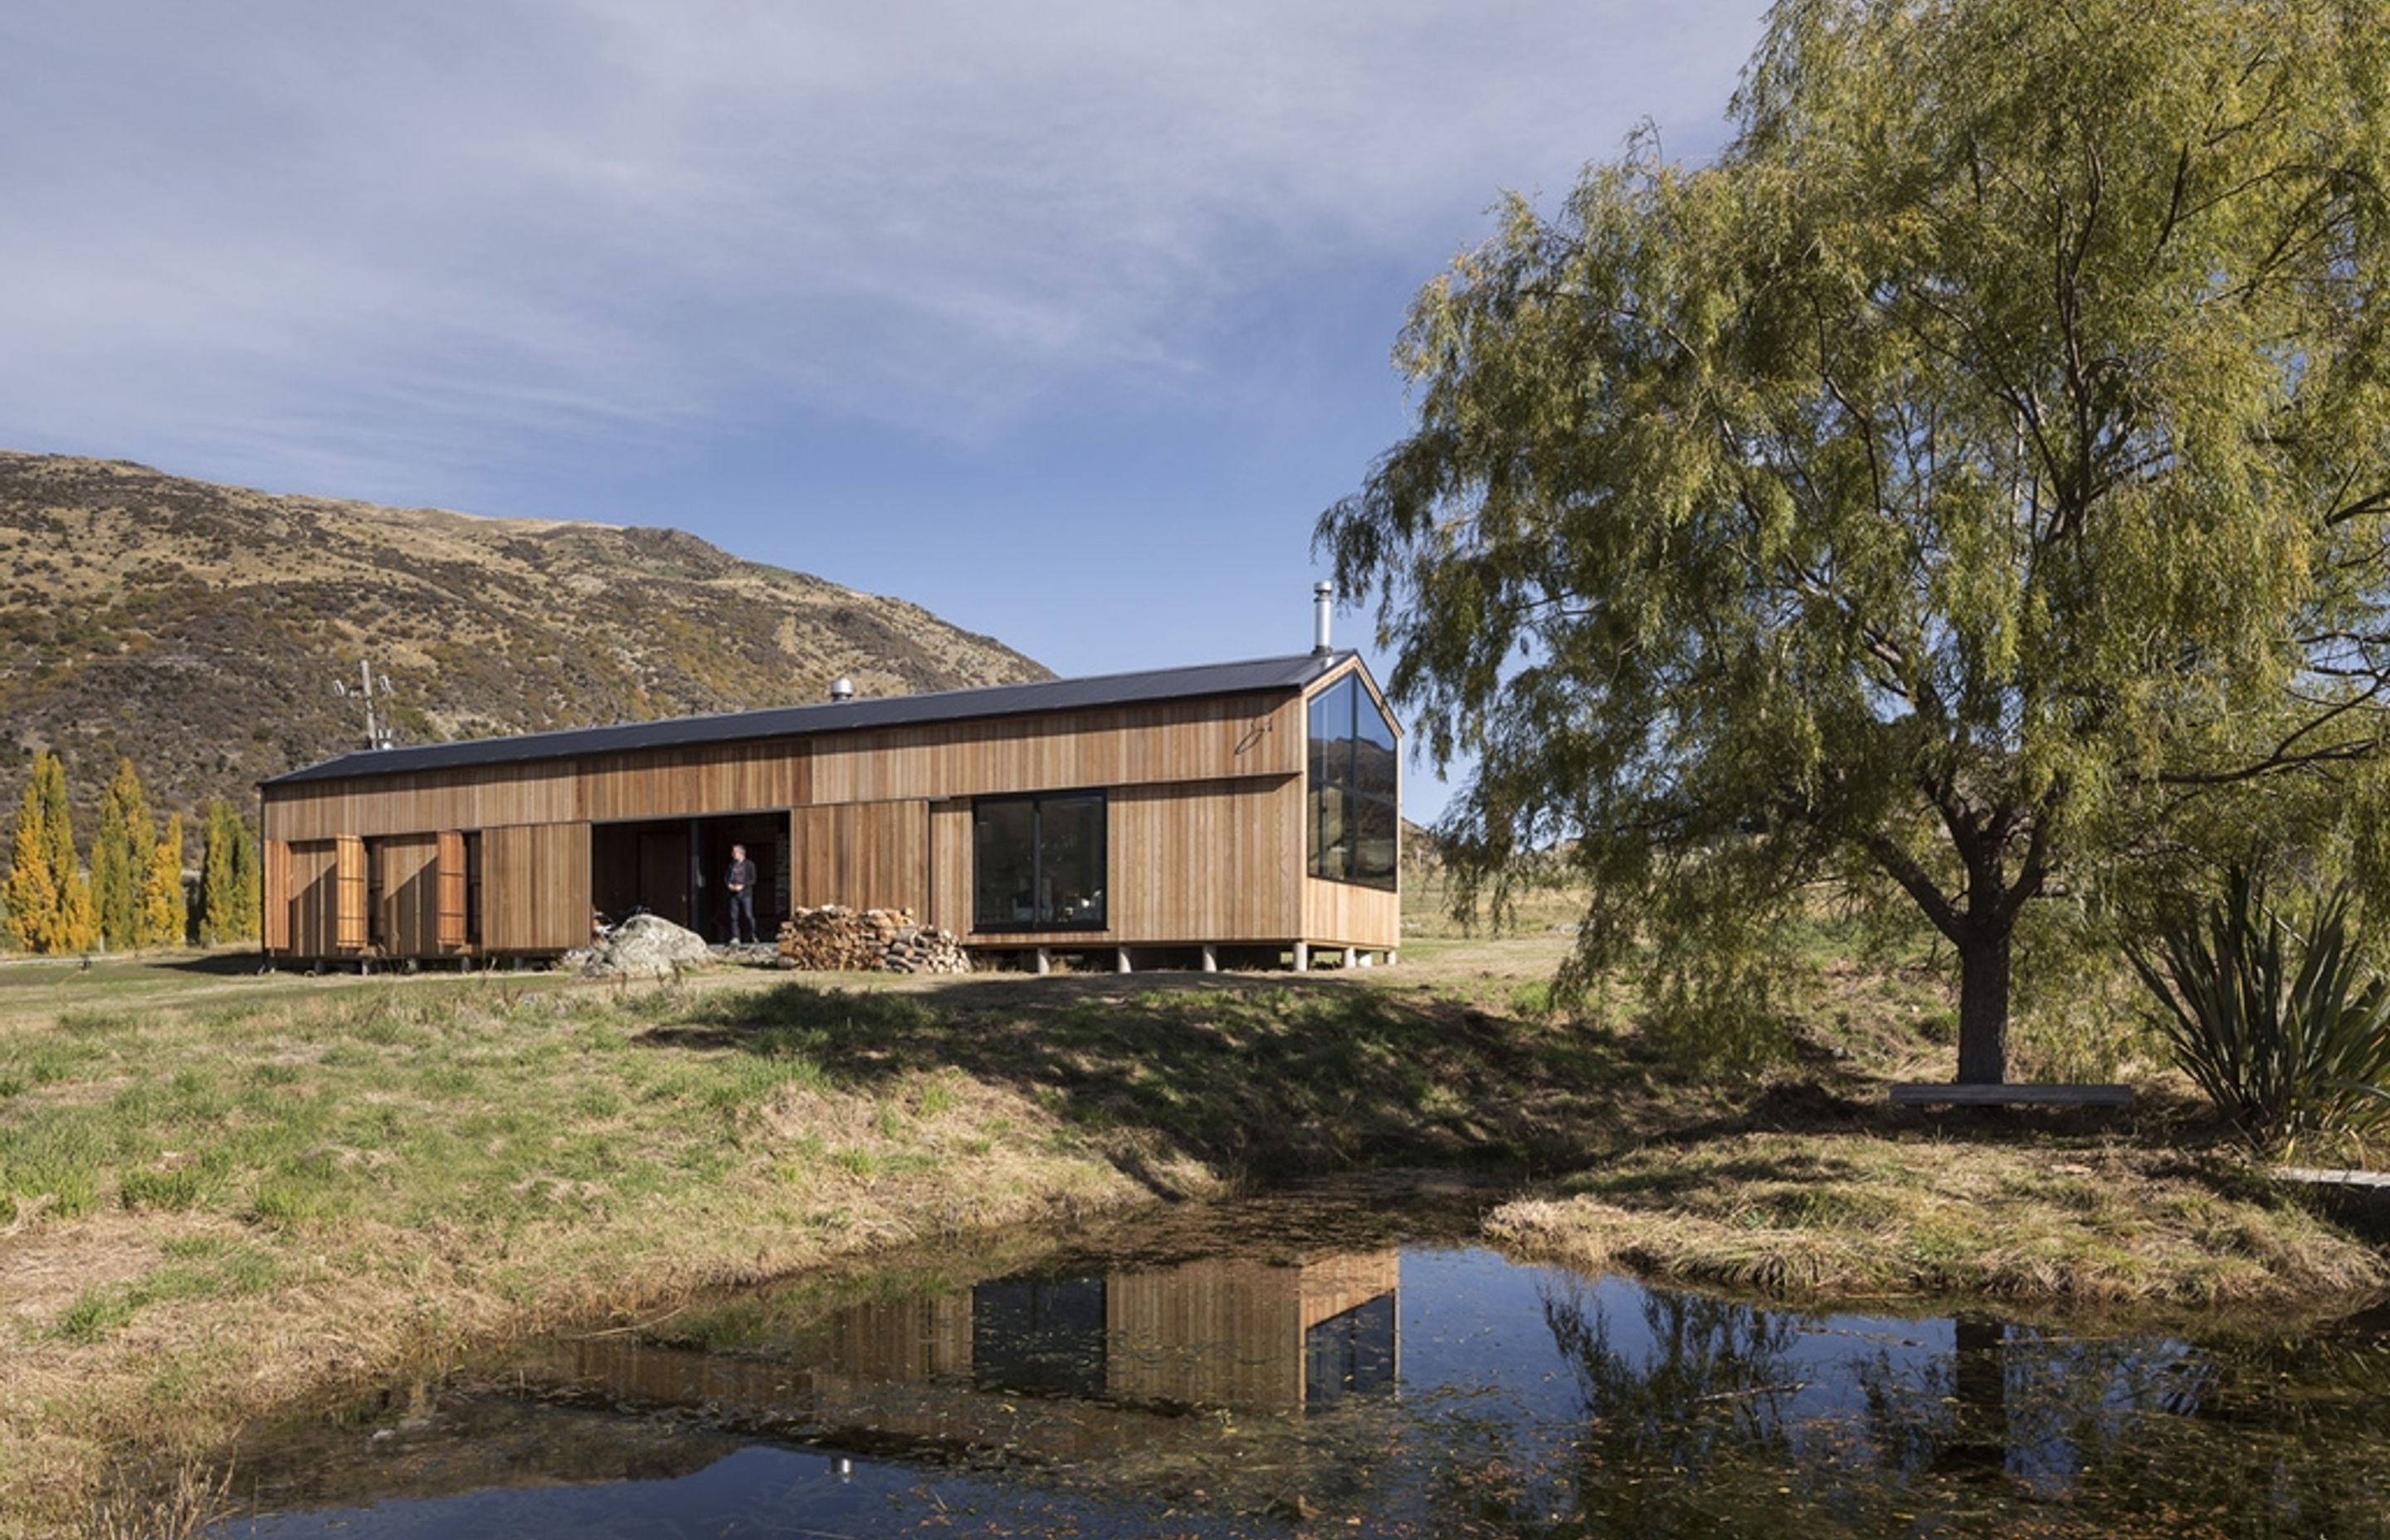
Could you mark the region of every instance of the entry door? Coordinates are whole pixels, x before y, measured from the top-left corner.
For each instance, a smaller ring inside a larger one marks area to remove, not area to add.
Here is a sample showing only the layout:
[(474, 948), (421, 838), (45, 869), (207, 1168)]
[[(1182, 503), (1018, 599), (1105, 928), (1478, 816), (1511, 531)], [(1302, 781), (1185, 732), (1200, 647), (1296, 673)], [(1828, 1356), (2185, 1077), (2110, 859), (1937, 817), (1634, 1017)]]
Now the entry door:
[(787, 822), (781, 817), (737, 816), (703, 820), (700, 843), (701, 854), (700, 891), (704, 896), (704, 908), (696, 928), (711, 941), (722, 941), (728, 936), (728, 895), (724, 881), (734, 844), (742, 846), (756, 869), (753, 909), (760, 935), (775, 935), (787, 889), (778, 863)]
[(689, 864), (687, 837), (683, 829), (642, 830), (638, 836), (637, 853), (638, 871), (637, 891), (649, 910), (681, 927), (689, 927)]

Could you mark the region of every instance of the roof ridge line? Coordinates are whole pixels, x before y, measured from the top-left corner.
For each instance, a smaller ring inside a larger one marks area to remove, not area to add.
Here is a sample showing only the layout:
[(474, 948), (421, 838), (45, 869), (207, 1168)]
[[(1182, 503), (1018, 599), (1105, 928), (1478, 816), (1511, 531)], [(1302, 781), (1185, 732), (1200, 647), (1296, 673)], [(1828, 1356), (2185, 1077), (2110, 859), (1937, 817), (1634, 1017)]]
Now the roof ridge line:
[[(1275, 689), (1300, 689), (1359, 654), (1347, 648), (1322, 653), (1282, 654), (1227, 662), (1134, 671), (845, 700), (825, 700), (623, 723), (565, 727), (392, 749), (356, 751), (262, 780), (261, 786), (528, 762), (646, 748), (690, 747), (762, 738), (1074, 710)], [(1158, 687), (1117, 693), (1133, 681), (1150, 681)]]

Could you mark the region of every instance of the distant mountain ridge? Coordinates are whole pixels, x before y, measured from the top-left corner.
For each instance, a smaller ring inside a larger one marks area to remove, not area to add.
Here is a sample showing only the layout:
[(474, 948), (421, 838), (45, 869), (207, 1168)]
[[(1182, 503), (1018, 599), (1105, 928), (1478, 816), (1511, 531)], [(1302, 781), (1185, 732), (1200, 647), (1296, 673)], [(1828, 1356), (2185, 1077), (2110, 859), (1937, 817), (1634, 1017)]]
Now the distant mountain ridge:
[(134, 463), (0, 451), (0, 814), (13, 809), (32, 751), (61, 751), (83, 821), (120, 753), (133, 758), (158, 808), (188, 810), (217, 796), (249, 806), (256, 781), (364, 745), (362, 709), (333, 690), (366, 660), (391, 679), (390, 718), (401, 741), (418, 742), (787, 704), (819, 699), (842, 674), (867, 697), (1052, 678), (1051, 671), (995, 640), (954, 627), (919, 606), (739, 558), (680, 530), (507, 519), (265, 493), (178, 478)]

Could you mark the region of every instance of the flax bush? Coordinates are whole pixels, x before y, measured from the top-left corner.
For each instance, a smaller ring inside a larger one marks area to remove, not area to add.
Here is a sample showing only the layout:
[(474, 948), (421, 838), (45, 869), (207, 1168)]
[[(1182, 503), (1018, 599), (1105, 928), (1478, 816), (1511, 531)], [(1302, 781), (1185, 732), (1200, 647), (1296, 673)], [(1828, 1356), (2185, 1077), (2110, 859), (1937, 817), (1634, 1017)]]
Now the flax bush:
[(2308, 1136), (2369, 1133), (2390, 1120), (2390, 984), (2373, 969), (2356, 941), (2347, 888), (2336, 889), (2301, 920), (2286, 919), (2269, 905), (2263, 885), (2243, 869), (2229, 872), (2224, 893), (2191, 915), (2153, 926), (2154, 941), (2127, 949), (2131, 964), (2162, 1007), (2153, 1017), (2182, 1068), (2256, 1145), (2283, 1149)]

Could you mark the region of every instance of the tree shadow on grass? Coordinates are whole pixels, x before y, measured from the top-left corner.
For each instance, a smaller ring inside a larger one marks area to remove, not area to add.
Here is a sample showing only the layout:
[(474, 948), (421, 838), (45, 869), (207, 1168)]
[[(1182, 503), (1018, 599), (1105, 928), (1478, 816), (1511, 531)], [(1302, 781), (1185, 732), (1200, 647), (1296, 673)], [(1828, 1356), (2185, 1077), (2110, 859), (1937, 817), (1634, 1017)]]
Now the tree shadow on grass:
[(215, 951), (194, 956), (186, 956), (155, 961), (149, 966), (173, 973), (203, 977), (234, 978), (257, 976), (264, 969), (264, 958), (255, 951)]
[(1612, 1176), (1590, 1172), (1569, 1183), (1569, 1190), (1604, 1199), (1631, 1200), (1631, 1207), (1661, 1207), (1726, 1186), (1768, 1184), (1793, 1187), (1839, 1187), (1867, 1182), (1871, 1173), (1858, 1161), (1805, 1150), (1784, 1150), (1762, 1156), (1674, 1165), (1656, 1170), (1643, 1164)]
[(966, 981), (929, 994), (848, 992), (792, 982), (752, 995), (696, 1000), (643, 1036), (648, 1045), (808, 1058), (836, 1080), (861, 1086), (946, 1067), (1030, 1094), (1085, 1129), (1145, 1129), (1214, 1168), (1271, 1178), (1393, 1164), (1497, 1165), (1548, 1170), (1581, 1164), (1589, 1149), (1613, 1142), (1620, 1127), (1612, 1095), (1644, 1073), (1614, 1039), (1561, 1025), (1509, 1021), (1460, 1004), (1394, 995), (1343, 981), (1188, 974)]
[(1653, 1143), (1693, 1145), (1727, 1137), (1765, 1134), (1865, 1134), (1886, 1137), (1924, 1135), (1971, 1145), (2068, 1149), (2095, 1145), (2120, 1145), (2152, 1150), (2204, 1150), (2233, 1143), (2232, 1128), (2209, 1104), (2164, 1086), (2137, 1085), (2135, 1104), (2127, 1110), (2057, 1106), (1920, 1107), (1893, 1105), (1884, 1082), (1831, 1066), (1805, 1079), (1773, 1081), (1757, 1088), (1747, 1099), (1712, 1116), (1686, 1119), (1652, 1135)]
[[(1024, 1093), (1092, 1136), (1123, 1135), (1109, 1146), (1121, 1167), (1141, 1175), (1155, 1157), (1190, 1156), (1217, 1171), (1267, 1180), (1394, 1166), (1477, 1167), (1533, 1177), (1585, 1171), (1634, 1145), (1690, 1146), (1748, 1135), (1948, 1135), (1969, 1143), (2037, 1146), (2057, 1151), (2107, 1143), (2172, 1150), (2202, 1135), (2184, 1109), (2163, 1100), (2120, 1118), (2092, 1112), (1955, 1118), (1889, 1107), (1881, 1083), (1838, 1068), (1740, 1089), (1680, 1073), (1639, 1038), (1560, 1020), (1513, 1019), (1459, 1001), (1336, 977), (1150, 972), (1137, 975), (978, 976), (923, 991), (854, 990), (802, 982), (683, 1000), (640, 1039), (649, 1046), (803, 1059), (856, 1089), (947, 1068)], [(1851, 1177), (1819, 1172), (1821, 1185)]]

